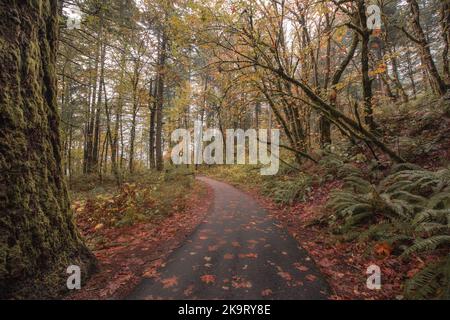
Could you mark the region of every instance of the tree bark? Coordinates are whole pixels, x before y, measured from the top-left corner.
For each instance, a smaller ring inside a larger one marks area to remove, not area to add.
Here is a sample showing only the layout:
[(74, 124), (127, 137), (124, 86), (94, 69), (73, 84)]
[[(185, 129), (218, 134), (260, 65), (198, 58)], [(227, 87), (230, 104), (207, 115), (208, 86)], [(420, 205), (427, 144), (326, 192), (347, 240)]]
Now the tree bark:
[(164, 87), (165, 77), (164, 73), (165, 71), (166, 55), (167, 37), (162, 31), (159, 51), (158, 64), (158, 78), (157, 85), (156, 108), (156, 132), (155, 136), (156, 160), (156, 167), (158, 171), (164, 170), (163, 155), (162, 126), (163, 126), (163, 115), (162, 111), (164, 102)]
[(373, 117), (372, 98), (372, 81), (369, 75), (369, 52), (370, 32), (367, 26), (366, 6), (364, 0), (358, 0), (358, 14), (360, 22), (362, 43), (361, 50), (361, 71), (362, 75), (363, 95), (363, 99), (365, 115), (364, 120), (365, 124), (369, 127), (370, 131), (374, 132), (377, 127)]
[(149, 105), (150, 114), (149, 135), (149, 165), (151, 169), (152, 169), (156, 168), (155, 155), (155, 131), (156, 109), (156, 103), (155, 99), (157, 86), (153, 84), (155, 83), (152, 79), (151, 84), (149, 91), (150, 96)]
[(132, 115), (130, 135), (129, 163), (129, 172), (133, 174), (134, 168), (134, 163), (135, 143), (137, 114), (139, 107), (139, 96), (138, 98), (140, 71), (140, 61), (138, 57), (135, 62), (133, 75), (132, 79), (133, 87), (133, 97), (132, 95), (133, 100)]
[(450, 34), (450, 3), (447, 1), (442, 1), (441, 8), (441, 19), (442, 37), (444, 44), (442, 55), (443, 71), (445, 79), (447, 85), (450, 85), (450, 70), (449, 59), (448, 54), (449, 56)]
[(66, 289), (66, 268), (71, 265), (81, 266), (83, 276), (87, 276), (92, 270), (94, 258), (82, 241), (74, 224), (67, 190), (62, 171), (61, 146), (56, 96), (56, 52), (58, 37), (58, 8), (56, 0), (24, 0), (8, 2), (3, 0), (0, 4), (0, 64), (3, 68), (0, 74), (0, 218), (0, 298), (52, 297)]
[[(352, 59), (354, 55), (358, 45), (359, 41), (358, 34), (354, 32), (351, 46), (346, 56), (337, 69), (334, 73), (332, 79), (331, 84), (332, 90), (335, 90), (336, 85), (338, 84), (345, 70)], [(322, 148), (326, 145), (331, 143), (331, 123), (327, 117), (321, 114), (320, 119), (320, 144)], [(336, 102), (332, 100), (334, 99), (329, 99), (330, 103), (334, 108)]]
[(418, 4), (416, 0), (407, 0), (411, 10), (411, 21), (413, 30), (415, 34), (415, 38), (410, 36), (419, 47), (422, 58), (430, 76), (432, 79), (438, 91), (439, 95), (443, 96), (447, 90), (447, 86), (441, 77), (437, 69), (431, 53), (430, 47), (428, 41), (422, 28), (420, 22), (420, 9)]

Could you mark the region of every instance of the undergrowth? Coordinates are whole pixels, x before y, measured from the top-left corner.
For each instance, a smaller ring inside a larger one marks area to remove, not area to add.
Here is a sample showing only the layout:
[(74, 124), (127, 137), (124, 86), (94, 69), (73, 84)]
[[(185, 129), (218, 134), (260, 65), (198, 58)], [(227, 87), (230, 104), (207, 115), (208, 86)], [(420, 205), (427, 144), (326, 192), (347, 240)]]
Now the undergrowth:
[[(127, 177), (124, 183), (118, 189), (112, 180), (105, 180), (104, 184), (86, 191), (86, 183), (82, 190), (73, 190), (74, 201), (72, 205), (77, 222), (83, 230), (95, 230), (107, 227), (118, 227), (130, 225), (136, 222), (145, 221), (150, 221), (163, 218), (171, 213), (183, 210), (186, 204), (190, 189), (194, 181), (192, 172), (183, 168), (171, 168), (162, 173), (156, 172), (144, 172)], [(84, 185), (78, 181), (78, 185)]]
[(331, 213), (327, 218), (332, 230), (348, 241), (353, 240), (365, 241), (370, 240), (386, 243), (389, 251), (398, 255), (400, 259), (408, 259), (414, 255), (425, 255), (437, 257), (437, 261), (431, 263), (406, 282), (404, 295), (408, 298), (439, 298), (446, 299), (450, 298), (449, 292), (450, 274), (449, 264), (450, 232), (450, 169), (443, 169), (435, 171), (429, 171), (412, 164), (400, 164), (393, 167), (386, 177), (378, 181), (373, 180), (360, 170), (355, 167), (351, 168), (344, 166), (342, 160), (329, 157), (324, 160), (331, 172), (335, 170), (338, 175), (345, 171), (343, 179), (345, 183), (343, 189), (333, 192), (327, 206)]

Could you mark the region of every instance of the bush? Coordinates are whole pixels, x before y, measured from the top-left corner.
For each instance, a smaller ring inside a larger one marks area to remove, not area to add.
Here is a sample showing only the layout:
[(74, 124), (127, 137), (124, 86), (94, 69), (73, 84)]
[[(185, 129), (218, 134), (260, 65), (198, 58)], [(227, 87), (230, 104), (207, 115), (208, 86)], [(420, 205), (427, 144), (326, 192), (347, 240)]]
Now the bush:
[(301, 202), (306, 200), (308, 195), (311, 190), (312, 181), (311, 177), (305, 174), (301, 173), (291, 177), (287, 177), (283, 179), (278, 179), (274, 178), (267, 181), (263, 183), (262, 189), (262, 193), (267, 196), (271, 197), (275, 202), (285, 205), (292, 204), (295, 202)]
[[(349, 235), (350, 238), (371, 238), (379, 240), (384, 240), (397, 247), (401, 258), (407, 258), (413, 254), (426, 253), (435, 253), (442, 248), (450, 248), (450, 170), (446, 169), (434, 172), (420, 169), (410, 165), (403, 164), (393, 168), (392, 173), (375, 186), (358, 174), (353, 174), (344, 179), (345, 183), (343, 190), (333, 192), (327, 206), (332, 211), (331, 222), (336, 232)], [(406, 291), (408, 298), (417, 295), (425, 298), (431, 296), (435, 297), (440, 296), (442, 292), (435, 289), (442, 283), (441, 279), (448, 279), (448, 263), (442, 261), (427, 267), (410, 280)], [(355, 227), (369, 223), (370, 228), (359, 234)]]

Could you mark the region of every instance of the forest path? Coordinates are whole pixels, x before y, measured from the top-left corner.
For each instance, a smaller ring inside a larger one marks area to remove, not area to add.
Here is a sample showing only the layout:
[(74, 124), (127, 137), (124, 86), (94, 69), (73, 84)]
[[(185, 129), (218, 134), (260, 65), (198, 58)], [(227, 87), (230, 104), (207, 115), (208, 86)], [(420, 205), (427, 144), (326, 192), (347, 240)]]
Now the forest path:
[(308, 255), (288, 233), (282, 226), (277, 224), (259, 204), (248, 195), (225, 183), (204, 177), (198, 178), (214, 189), (214, 201), (205, 220), (187, 240), (183, 245), (172, 253), (155, 278), (144, 278), (127, 299), (326, 299), (329, 294), (328, 285)]

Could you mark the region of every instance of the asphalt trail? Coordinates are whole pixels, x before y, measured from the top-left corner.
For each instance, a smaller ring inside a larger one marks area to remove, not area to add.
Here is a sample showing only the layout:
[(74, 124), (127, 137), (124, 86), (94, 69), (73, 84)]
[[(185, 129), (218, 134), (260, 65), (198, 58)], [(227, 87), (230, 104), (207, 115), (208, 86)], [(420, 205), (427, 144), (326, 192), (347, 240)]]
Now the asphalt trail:
[(209, 185), (214, 189), (214, 202), (205, 220), (180, 248), (176, 249), (169, 257), (164, 266), (159, 271), (159, 276), (154, 278), (144, 278), (127, 299), (310, 299), (326, 299), (329, 294), (329, 287), (308, 255), (288, 233), (284, 228), (271, 218), (265, 210), (260, 207), (256, 201), (246, 194), (227, 184), (205, 177), (197, 178)]

